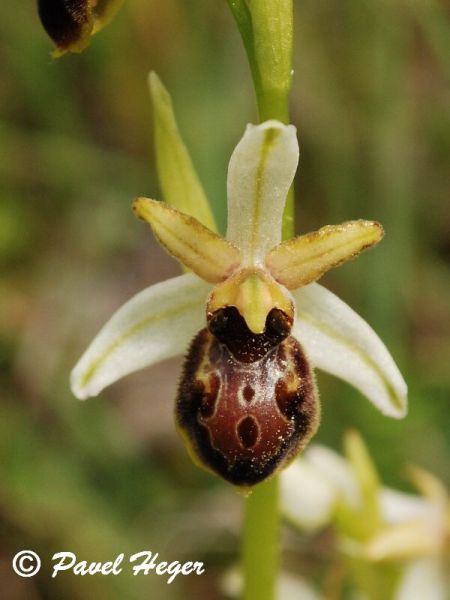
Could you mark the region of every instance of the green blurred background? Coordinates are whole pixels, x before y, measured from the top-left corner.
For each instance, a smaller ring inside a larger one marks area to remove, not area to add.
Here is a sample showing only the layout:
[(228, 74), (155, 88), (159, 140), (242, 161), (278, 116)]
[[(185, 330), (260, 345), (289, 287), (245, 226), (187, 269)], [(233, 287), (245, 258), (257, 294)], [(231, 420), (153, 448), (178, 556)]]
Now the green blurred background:
[[(136, 195), (160, 196), (154, 165), (151, 108), (145, 82), (149, 69), (157, 71), (172, 94), (180, 126), (220, 223), (224, 226), (226, 162), (247, 123), (257, 120), (251, 82), (243, 48), (225, 1), (191, 0), (128, 0), (112, 24), (95, 38), (85, 54), (51, 60), (51, 44), (41, 28), (33, 0), (0, 4), (0, 269), (0, 596), (7, 599), (124, 598), (220, 598), (220, 576), (238, 560), (242, 500), (230, 487), (192, 465), (173, 427), (172, 406), (180, 360), (169, 361), (124, 379), (85, 404), (74, 399), (67, 385), (70, 369), (104, 321), (128, 298), (153, 282), (178, 274), (178, 269), (131, 214), (130, 203)], [(404, 468), (411, 463), (424, 466), (449, 484), (450, 424), (448, 403), (450, 394), (450, 207), (448, 203), (450, 22), (441, 0), (381, 0), (377, 2), (346, 0), (303, 0), (296, 3), (295, 82), (292, 98), (292, 121), (299, 129), (301, 164), (296, 183), (297, 232), (305, 232), (328, 223), (362, 217), (382, 221), (387, 233), (380, 247), (325, 277), (323, 282), (361, 313), (383, 337), (402, 369), (410, 389), (409, 417), (398, 422), (385, 419), (360, 395), (333, 378), (318, 373), (324, 414), (317, 441), (340, 450), (344, 431), (351, 426), (359, 429), (370, 447), (385, 483), (409, 490)], [(206, 575), (177, 579), (168, 587), (162, 577), (49, 577), (51, 555), (69, 549), (85, 560), (109, 560), (146, 549), (159, 552), (161, 560), (204, 560)], [(316, 543), (284, 531), (285, 559), (298, 574), (320, 574), (321, 556)], [(35, 578), (21, 579), (11, 571), (11, 556), (28, 547), (42, 555), (44, 568)]]

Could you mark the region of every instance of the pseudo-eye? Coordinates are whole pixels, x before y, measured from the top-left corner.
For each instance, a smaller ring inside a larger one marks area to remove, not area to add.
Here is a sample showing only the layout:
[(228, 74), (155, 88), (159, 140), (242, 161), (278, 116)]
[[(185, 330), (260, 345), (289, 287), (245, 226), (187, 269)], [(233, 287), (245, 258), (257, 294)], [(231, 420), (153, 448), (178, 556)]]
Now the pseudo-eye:
[[(272, 120), (258, 126), (250, 126), (231, 157), (228, 174), (228, 225), (226, 238), (221, 237), (192, 217), (163, 203), (141, 197), (132, 206), (138, 216), (148, 222), (162, 246), (193, 272), (143, 290), (113, 316), (75, 367), (72, 376), (72, 389), (81, 399), (95, 393), (124, 374), (178, 353), (191, 339), (181, 376), (175, 407), (176, 424), (194, 461), (242, 489), (262, 481), (287, 464), (304, 447), (318, 427), (320, 409), (309, 354), (318, 365), (330, 364), (329, 370), (363, 390), (384, 413), (399, 417), (405, 413), (406, 387), (386, 348), (371, 329), (336, 297), (316, 284), (296, 292), (321, 277), (327, 270), (344, 262), (381, 240), (383, 229), (377, 222), (358, 220), (332, 226), (282, 242), (281, 229), (283, 206), (299, 160), (295, 128)], [(337, 356), (324, 360), (331, 351)]]

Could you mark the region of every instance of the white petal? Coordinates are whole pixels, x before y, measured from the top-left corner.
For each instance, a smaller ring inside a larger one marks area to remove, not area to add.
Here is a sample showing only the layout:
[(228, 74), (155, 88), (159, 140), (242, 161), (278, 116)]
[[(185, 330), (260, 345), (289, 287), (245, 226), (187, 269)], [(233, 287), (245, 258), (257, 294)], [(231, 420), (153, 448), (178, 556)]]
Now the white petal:
[(314, 444), (308, 448), (303, 457), (319, 476), (333, 487), (338, 497), (343, 500), (346, 504), (355, 509), (360, 507), (362, 500), (358, 483), (349, 463), (346, 459), (334, 451), (322, 445)]
[(419, 496), (402, 492), (388, 488), (381, 488), (379, 499), (383, 519), (386, 524), (397, 524), (418, 519), (425, 519), (429, 520), (435, 518), (437, 507), (430, 501)]
[(444, 570), (444, 566), (434, 559), (420, 559), (409, 564), (405, 569), (399, 586), (393, 600), (445, 600), (449, 597), (447, 595), (449, 583), (448, 576)]
[(290, 520), (304, 529), (311, 530), (317, 529), (330, 522), (337, 495), (336, 490), (331, 483), (324, 478), (304, 459), (298, 459), (281, 473), (281, 503), (283, 514)]
[(303, 346), (315, 366), (341, 378), (360, 390), (383, 414), (397, 418), (403, 417), (407, 410), (407, 387), (393, 359), (379, 337), (361, 317), (335, 295), (318, 284), (314, 283), (293, 292), (297, 308), (297, 316), (293, 332)]
[(71, 385), (74, 395), (81, 399), (96, 395), (104, 388), (127, 374), (167, 358), (184, 353), (191, 338), (205, 325), (205, 302), (211, 286), (205, 283), (193, 274), (186, 274), (154, 285), (140, 292), (119, 309), (101, 330), (74, 368), (71, 375)]
[[(321, 600), (322, 596), (314, 589), (309, 581), (303, 578), (285, 571), (281, 571), (277, 579), (277, 590), (275, 596), (276, 600)], [(241, 570), (237, 567), (233, 567), (227, 571), (221, 579), (221, 583), (220, 587), (227, 598), (241, 598), (243, 590), (243, 579)]]
[(319, 600), (324, 597), (321, 596), (307, 579), (296, 575), (285, 572), (282, 572), (278, 580), (277, 588), (277, 600)]
[(287, 194), (297, 168), (299, 152), (295, 127), (271, 120), (256, 126), (248, 125), (244, 135), (233, 152), (229, 165), (227, 185), (228, 191), (228, 223), (227, 238), (241, 250), (245, 264), (253, 264), (262, 265), (266, 253), (281, 241), (281, 232), (282, 216)]

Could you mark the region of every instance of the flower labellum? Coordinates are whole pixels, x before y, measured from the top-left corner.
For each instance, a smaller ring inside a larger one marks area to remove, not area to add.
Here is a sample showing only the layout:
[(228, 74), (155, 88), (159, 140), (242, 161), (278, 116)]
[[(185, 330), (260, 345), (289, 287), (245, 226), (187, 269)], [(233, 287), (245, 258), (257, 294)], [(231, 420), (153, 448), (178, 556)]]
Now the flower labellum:
[[(356, 385), (385, 413), (395, 417), (404, 416), (407, 388), (386, 348), (367, 324), (333, 295), (314, 283), (324, 273), (380, 241), (384, 230), (377, 222), (359, 220), (322, 228), (316, 232), (281, 242), (282, 209), (297, 167), (298, 147), (295, 128), (272, 120), (257, 126), (249, 125), (231, 158), (228, 173), (228, 232), (224, 239), (194, 218), (158, 201), (138, 197), (133, 206), (135, 213), (149, 224), (162, 246), (193, 272), (143, 291), (116, 313), (81, 359), (72, 373), (72, 389), (81, 399), (94, 394), (122, 375), (182, 351), (198, 325), (186, 356), (175, 407), (176, 423), (191, 455), (197, 463), (235, 485), (246, 488), (260, 482), (288, 464), (307, 443), (319, 425), (320, 407), (313, 372), (314, 363)], [(163, 336), (159, 348), (149, 331), (158, 332)]]
[(264, 333), (253, 334), (235, 307), (229, 306), (216, 311), (207, 325), (193, 340), (185, 362), (176, 404), (176, 421), (191, 452), (203, 465), (237, 486), (249, 486), (261, 481), (297, 454), (316, 431), (319, 418), (319, 404), (312, 369), (298, 341), (288, 334), (291, 326), (285, 314), (274, 307), (267, 316)]
[(58, 48), (53, 55), (57, 57), (69, 52), (80, 52), (88, 46), (91, 35), (103, 28), (111, 19), (120, 6), (123, 0), (38, 0), (38, 10), (41, 21), (46, 31)]

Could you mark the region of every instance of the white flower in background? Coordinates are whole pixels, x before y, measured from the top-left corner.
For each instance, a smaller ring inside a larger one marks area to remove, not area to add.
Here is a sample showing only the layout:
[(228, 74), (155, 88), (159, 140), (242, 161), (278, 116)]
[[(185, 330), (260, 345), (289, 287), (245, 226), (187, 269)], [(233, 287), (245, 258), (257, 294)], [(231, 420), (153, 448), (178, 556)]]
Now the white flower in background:
[(162, 246), (193, 272), (148, 287), (125, 304), (102, 329), (73, 370), (71, 381), (74, 394), (81, 399), (98, 394), (102, 389), (127, 374), (170, 357), (185, 353), (193, 337), (180, 385), (176, 411), (178, 425), (193, 457), (203, 466), (237, 485), (248, 486), (262, 480), (288, 461), (304, 446), (317, 427), (320, 410), (310, 364), (340, 377), (360, 390), (383, 414), (400, 419), (406, 413), (406, 385), (386, 347), (364, 320), (332, 293), (314, 282), (324, 273), (378, 242), (384, 234), (380, 224), (359, 219), (281, 242), (281, 226), (285, 200), (298, 164), (298, 146), (295, 128), (272, 120), (257, 126), (249, 125), (231, 158), (228, 173), (228, 228), (225, 240), (196, 219), (161, 202), (140, 198), (133, 204), (136, 214), (149, 223)]
[(336, 531), (339, 550), (351, 559), (362, 560), (380, 570), (395, 563), (399, 568), (399, 574), (393, 584), (393, 600), (446, 600), (449, 588), (450, 538), (450, 501), (447, 491), (436, 478), (422, 469), (414, 468), (410, 470), (412, 481), (422, 494), (421, 496), (401, 492), (381, 486), (370, 458), (359, 436), (354, 431), (346, 437), (347, 459), (333, 451), (315, 444), (281, 474), (282, 510), (288, 521), (304, 530), (314, 531), (328, 525), (333, 526)]
[(368, 542), (366, 550), (369, 559), (380, 562), (396, 560), (407, 561), (396, 595), (396, 600), (414, 600), (419, 597), (429, 600), (447, 600), (450, 595), (450, 498), (448, 492), (440, 481), (425, 470), (414, 467), (410, 469), (410, 479), (422, 495), (415, 506), (409, 505), (401, 496), (385, 498), (386, 507), (394, 518)]
[[(323, 598), (307, 579), (282, 570), (277, 579), (277, 587), (275, 596), (276, 600), (323, 600)], [(242, 598), (243, 586), (243, 577), (239, 567), (235, 567), (226, 572), (222, 578), (220, 583), (221, 590), (226, 598)]]

